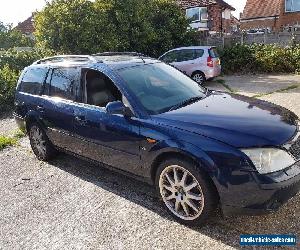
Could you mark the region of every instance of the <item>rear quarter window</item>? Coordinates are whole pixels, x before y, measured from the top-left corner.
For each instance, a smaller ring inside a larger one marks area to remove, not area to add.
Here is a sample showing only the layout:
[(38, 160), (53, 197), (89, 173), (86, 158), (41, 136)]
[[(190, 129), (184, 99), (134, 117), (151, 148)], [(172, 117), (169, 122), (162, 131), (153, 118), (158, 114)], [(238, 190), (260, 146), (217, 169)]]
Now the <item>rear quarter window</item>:
[(22, 92), (35, 95), (40, 95), (42, 91), (43, 87), (43, 84), (45, 80), (48, 70), (47, 68), (29, 68), (24, 74), (20, 84), (19, 87), (19, 91)]

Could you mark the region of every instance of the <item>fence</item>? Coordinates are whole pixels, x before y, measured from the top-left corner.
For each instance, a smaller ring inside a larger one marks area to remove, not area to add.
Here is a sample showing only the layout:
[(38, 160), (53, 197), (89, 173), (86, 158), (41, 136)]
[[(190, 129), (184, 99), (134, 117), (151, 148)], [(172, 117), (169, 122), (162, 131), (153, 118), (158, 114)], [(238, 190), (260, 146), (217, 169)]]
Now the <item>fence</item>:
[(235, 44), (251, 44), (255, 43), (268, 44), (276, 44), (283, 47), (298, 43), (300, 44), (300, 32), (291, 33), (289, 32), (280, 32), (282, 33), (259, 34), (246, 34), (224, 35), (223, 37), (217, 36), (200, 37), (200, 45), (205, 46), (214, 46), (223, 48), (231, 46)]

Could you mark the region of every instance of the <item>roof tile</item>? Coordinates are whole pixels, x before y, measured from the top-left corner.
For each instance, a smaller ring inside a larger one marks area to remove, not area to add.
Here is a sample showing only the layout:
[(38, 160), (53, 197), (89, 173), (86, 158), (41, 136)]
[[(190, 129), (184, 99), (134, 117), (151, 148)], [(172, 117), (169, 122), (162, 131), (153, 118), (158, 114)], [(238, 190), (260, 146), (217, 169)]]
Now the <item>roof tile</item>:
[(242, 19), (249, 19), (262, 17), (266, 17), (279, 16), (280, 14), (281, 4), (281, 0), (247, 0), (242, 16)]

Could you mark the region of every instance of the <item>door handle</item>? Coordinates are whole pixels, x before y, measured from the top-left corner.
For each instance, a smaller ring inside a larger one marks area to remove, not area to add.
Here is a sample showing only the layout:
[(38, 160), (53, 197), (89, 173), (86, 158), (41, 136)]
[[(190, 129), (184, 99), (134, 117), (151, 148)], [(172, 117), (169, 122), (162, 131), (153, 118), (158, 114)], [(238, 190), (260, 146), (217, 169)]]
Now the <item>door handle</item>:
[(42, 112), (46, 111), (45, 110), (44, 107), (39, 105), (38, 107), (37, 105), (37, 111)]
[(84, 117), (86, 116), (75, 116), (75, 121), (79, 123), (80, 124), (85, 125), (87, 122), (86, 118)]

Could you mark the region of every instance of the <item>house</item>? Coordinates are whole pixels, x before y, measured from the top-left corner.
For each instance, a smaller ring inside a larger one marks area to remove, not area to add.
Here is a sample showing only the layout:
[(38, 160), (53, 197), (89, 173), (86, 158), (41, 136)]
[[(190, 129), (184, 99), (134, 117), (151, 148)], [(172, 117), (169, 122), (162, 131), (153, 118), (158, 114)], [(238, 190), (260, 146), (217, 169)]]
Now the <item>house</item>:
[(235, 11), (235, 8), (230, 5), (222, 0), (177, 0), (177, 2), (181, 8), (185, 11), (187, 18), (191, 21), (190, 25), (191, 27), (200, 31), (205, 31), (211, 33), (215, 33), (219, 32), (230, 33), (232, 32), (232, 25), (231, 27), (232, 19), (232, 11)]
[(34, 25), (33, 19), (33, 15), (31, 16), (24, 21), (19, 23), (15, 28), (15, 29), (19, 31), (23, 34), (31, 38), (34, 38), (33, 34), (35, 30)]
[(244, 30), (263, 29), (271, 31), (281, 31), (285, 29), (289, 29), (290, 30), (294, 28), (300, 27), (300, 0), (247, 0), (247, 2), (243, 12), (241, 16), (241, 29)]

